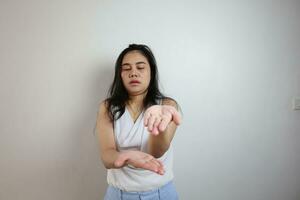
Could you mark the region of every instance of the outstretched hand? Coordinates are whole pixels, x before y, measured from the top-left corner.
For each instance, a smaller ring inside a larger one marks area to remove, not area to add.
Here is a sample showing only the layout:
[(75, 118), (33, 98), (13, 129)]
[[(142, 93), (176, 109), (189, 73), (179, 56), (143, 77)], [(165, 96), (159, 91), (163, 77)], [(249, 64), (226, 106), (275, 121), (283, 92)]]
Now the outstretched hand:
[(165, 130), (170, 122), (173, 121), (176, 125), (180, 125), (181, 117), (179, 113), (176, 109), (175, 107), (168, 105), (153, 105), (147, 109), (145, 113), (144, 124), (148, 129), (149, 132), (154, 135), (157, 135)]
[(129, 151), (125, 151), (120, 153), (117, 159), (115, 160), (114, 165), (117, 167), (122, 167), (126, 165), (127, 164), (137, 168), (140, 168), (152, 171), (158, 174), (162, 175), (164, 174), (164, 170), (162, 162), (160, 160), (156, 159), (151, 155), (140, 151), (136, 151), (130, 150)]

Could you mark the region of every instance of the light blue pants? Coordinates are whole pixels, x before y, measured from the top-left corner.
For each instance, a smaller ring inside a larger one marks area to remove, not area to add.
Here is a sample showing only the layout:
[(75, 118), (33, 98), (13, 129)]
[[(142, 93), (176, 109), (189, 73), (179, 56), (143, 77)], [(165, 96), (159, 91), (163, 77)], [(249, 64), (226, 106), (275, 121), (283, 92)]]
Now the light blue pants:
[(171, 181), (159, 188), (150, 191), (140, 192), (126, 192), (112, 186), (108, 186), (104, 200), (178, 200), (178, 196), (174, 185), (172, 181)]

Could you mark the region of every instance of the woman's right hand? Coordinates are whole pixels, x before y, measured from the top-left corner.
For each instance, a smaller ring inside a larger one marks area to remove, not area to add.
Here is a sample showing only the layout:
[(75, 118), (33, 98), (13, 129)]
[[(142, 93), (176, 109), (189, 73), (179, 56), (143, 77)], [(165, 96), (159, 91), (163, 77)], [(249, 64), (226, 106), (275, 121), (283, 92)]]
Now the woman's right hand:
[(129, 151), (124, 151), (120, 152), (118, 157), (117, 158), (114, 163), (115, 167), (117, 167), (119, 168), (124, 166), (128, 164), (129, 165), (131, 165), (137, 168), (140, 168), (152, 171), (158, 174), (163, 175), (164, 173), (163, 165), (162, 162), (155, 158), (151, 155), (143, 152), (142, 151), (138, 151), (128, 150)]

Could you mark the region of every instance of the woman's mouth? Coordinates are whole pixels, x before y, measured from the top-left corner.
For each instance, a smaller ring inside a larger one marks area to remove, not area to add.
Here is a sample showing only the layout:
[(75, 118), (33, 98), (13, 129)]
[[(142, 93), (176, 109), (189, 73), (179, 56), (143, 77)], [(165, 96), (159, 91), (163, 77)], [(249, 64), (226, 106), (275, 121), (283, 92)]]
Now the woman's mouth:
[(140, 84), (140, 82), (136, 80), (132, 80), (134, 81), (130, 81), (130, 84)]

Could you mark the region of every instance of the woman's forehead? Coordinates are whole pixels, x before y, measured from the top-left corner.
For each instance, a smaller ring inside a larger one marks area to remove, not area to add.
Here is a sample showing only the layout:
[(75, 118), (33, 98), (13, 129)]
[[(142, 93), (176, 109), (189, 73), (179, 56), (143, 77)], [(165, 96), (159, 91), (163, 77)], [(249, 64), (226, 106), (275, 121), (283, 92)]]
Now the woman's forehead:
[(148, 61), (146, 57), (140, 52), (136, 50), (132, 51), (131, 51), (125, 54), (122, 61), (122, 65), (124, 63), (129, 63), (134, 62), (134, 63), (136, 62), (143, 61), (147, 63), (148, 63)]

